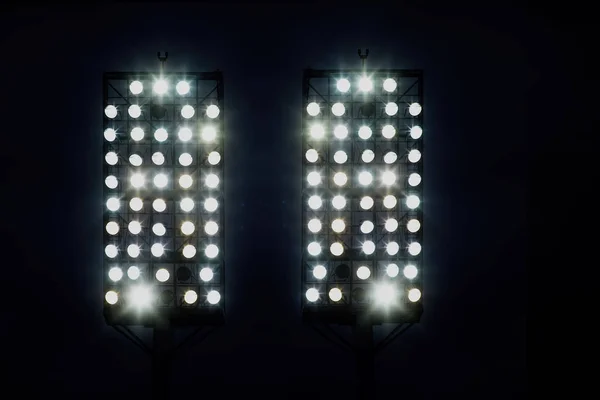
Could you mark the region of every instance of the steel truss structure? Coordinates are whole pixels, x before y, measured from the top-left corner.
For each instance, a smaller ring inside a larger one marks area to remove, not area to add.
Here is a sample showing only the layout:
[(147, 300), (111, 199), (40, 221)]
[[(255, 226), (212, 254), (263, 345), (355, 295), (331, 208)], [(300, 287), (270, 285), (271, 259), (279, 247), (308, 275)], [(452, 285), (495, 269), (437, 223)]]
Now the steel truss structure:
[[(222, 72), (176, 73), (159, 73), (137, 72), (106, 72), (103, 78), (103, 128), (105, 133), (103, 149), (104, 199), (116, 198), (119, 203), (104, 207), (104, 227), (103, 282), (105, 295), (104, 316), (108, 325), (115, 326), (141, 325), (146, 327), (165, 326), (214, 326), (223, 324), (225, 311), (224, 214), (223, 182), (225, 158), (224, 151), (224, 88)], [(132, 297), (127, 294), (137, 285), (144, 285), (150, 300), (145, 309), (133, 307)], [(132, 175), (138, 173), (145, 175), (145, 184), (140, 187), (131, 187)], [(153, 90), (153, 84), (159, 78), (168, 84), (160, 94)], [(139, 255), (133, 257), (128, 248), (132, 243), (139, 248)], [(192, 232), (183, 232), (183, 222), (191, 222)], [(156, 242), (165, 247), (163, 252), (153, 253)], [(203, 137), (203, 127), (211, 127), (213, 134)], [(118, 249), (118, 253), (109, 253), (108, 245)], [(157, 183), (157, 173), (165, 180)], [(190, 182), (183, 184), (183, 173)], [(181, 200), (185, 198), (188, 202), (185, 208)], [(181, 81), (185, 82), (184, 87), (176, 86)], [(212, 230), (208, 230), (207, 223), (212, 223)], [(131, 267), (135, 267), (134, 274), (129, 274)], [(209, 174), (214, 181), (207, 183)], [(109, 154), (116, 159), (109, 162)], [(131, 230), (132, 220), (137, 225)]]
[[(409, 106), (416, 103), (424, 108), (423, 74), (421, 70), (386, 69), (369, 71), (363, 68), (347, 70), (320, 70), (308, 69), (304, 71), (302, 90), (302, 159), (303, 171), (302, 228), (302, 245), (303, 252), (301, 268), (303, 321), (316, 325), (360, 325), (359, 319), (368, 318), (368, 324), (397, 323), (408, 325), (419, 321), (423, 310), (421, 301), (408, 301), (407, 291), (412, 288), (422, 289), (423, 252), (413, 255), (408, 252), (409, 243), (423, 243), (422, 181), (423, 167), (421, 156), (424, 150), (422, 138), (423, 112), (415, 112)], [(376, 287), (381, 284), (392, 285), (398, 299), (384, 306), (376, 302)], [(381, 185), (378, 177), (385, 170), (393, 171), (398, 176), (394, 184), (389, 186)], [(373, 172), (373, 184), (365, 187), (359, 184), (357, 176), (365, 170)], [(358, 91), (358, 81), (367, 76), (373, 83), (372, 91)], [(374, 241), (376, 250), (371, 255), (361, 251), (365, 240)], [(319, 185), (311, 185), (306, 177), (316, 171), (323, 179)], [(385, 221), (391, 217), (399, 223), (395, 232), (386, 231)], [(322, 251), (317, 255), (311, 255), (307, 247), (314, 242), (322, 244)], [(409, 264), (418, 268), (418, 275), (403, 276), (403, 268)], [(386, 250), (386, 244), (392, 241), (399, 244), (399, 251), (391, 256)], [(411, 195), (416, 195), (422, 203), (417, 207), (408, 207), (406, 199)], [(340, 209), (332, 206), (333, 197), (342, 195), (347, 200)], [(338, 218), (346, 222), (342, 232), (332, 231), (332, 224)], [(368, 234), (361, 232), (361, 224), (365, 221), (373, 221), (374, 229)], [(384, 197), (392, 194), (398, 201), (393, 208), (384, 206)], [(306, 294), (311, 287), (319, 291), (319, 299), (310, 302)], [(382, 83), (391, 77), (397, 84), (392, 91), (384, 90)], [(329, 246), (340, 242), (343, 247), (342, 255), (334, 255)], [(374, 203), (367, 210), (360, 204), (363, 196), (370, 196)], [(334, 287), (341, 290), (341, 298), (335, 302), (328, 294)], [(315, 209), (308, 202), (314, 196), (320, 196), (323, 205)], [(319, 219), (321, 228), (316, 233), (307, 227), (314, 219)], [(347, 183), (341, 185), (333, 177), (341, 171), (347, 176)], [(336, 81), (344, 78), (349, 89), (344, 93), (340, 91)], [(359, 279), (357, 272), (360, 267), (367, 267), (370, 274)], [(396, 114), (386, 112), (386, 105), (391, 102), (397, 105)], [(362, 126), (368, 126), (372, 134), (368, 137), (358, 133)], [(414, 186), (408, 183), (408, 177), (418, 173), (418, 183)], [(312, 115), (308, 111), (316, 102), (319, 106), (318, 115)], [(313, 130), (316, 123), (324, 128), (315, 138)], [(324, 277), (316, 277), (315, 266), (326, 272)], [(395, 132), (382, 134), (385, 125), (391, 125)], [(408, 221), (420, 221), (416, 232), (414, 224), (408, 231)], [(387, 267), (393, 263), (398, 267), (392, 274)], [(338, 158), (339, 151), (345, 152), (347, 160)], [(386, 158), (389, 152), (394, 152), (397, 159)], [(344, 105), (342, 116), (336, 103)], [(346, 130), (335, 131), (339, 125), (345, 126)], [(421, 131), (411, 130), (414, 126), (421, 127)], [(368, 149), (368, 157), (362, 158)]]

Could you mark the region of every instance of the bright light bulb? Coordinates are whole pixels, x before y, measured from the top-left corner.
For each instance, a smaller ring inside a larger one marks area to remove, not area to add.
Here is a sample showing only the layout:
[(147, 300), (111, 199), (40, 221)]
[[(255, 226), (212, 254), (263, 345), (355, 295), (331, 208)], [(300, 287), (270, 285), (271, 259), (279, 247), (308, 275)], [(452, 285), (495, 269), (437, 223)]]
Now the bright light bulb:
[(371, 79), (367, 77), (361, 77), (358, 84), (360, 92), (361, 91), (366, 92), (370, 92), (373, 88), (373, 83)]
[(347, 153), (346, 152), (342, 150), (339, 150), (334, 153), (334, 161), (339, 164), (341, 164), (345, 163), (348, 159)]
[(309, 288), (306, 292), (306, 297), (309, 302), (316, 302), (319, 298), (319, 293), (317, 289), (313, 288)]
[(144, 130), (142, 128), (138, 127), (135, 127), (131, 130), (130, 135), (133, 141), (140, 141), (144, 138), (145, 134)]
[(216, 128), (212, 126), (206, 126), (202, 129), (201, 133), (201, 137), (203, 141), (208, 142), (213, 142), (216, 138), (217, 135)]
[(115, 130), (111, 128), (107, 128), (104, 132), (104, 136), (105, 140), (109, 142), (114, 142), (112, 141), (116, 140), (116, 132)]
[(318, 161), (318, 152), (314, 149), (308, 149), (305, 154), (307, 161), (314, 163)]
[(422, 109), (421, 105), (418, 103), (411, 103), (409, 107), (409, 114), (412, 116), (417, 116), (421, 113)]
[(310, 116), (317, 116), (320, 112), (320, 108), (317, 102), (312, 102), (308, 104), (306, 108), (307, 112)]
[(342, 78), (338, 80), (337, 79), (336, 86), (337, 90), (341, 92), (341, 93), (345, 93), (349, 91), (350, 87), (350, 83), (348, 79)]
[(108, 274), (109, 278), (110, 279), (114, 282), (120, 281), (122, 279), (123, 275), (121, 268), (117, 267), (113, 267), (109, 270)]
[(308, 229), (313, 233), (317, 233), (322, 230), (322, 225), (321, 221), (317, 218), (312, 218), (308, 223)]
[(338, 288), (332, 288), (329, 292), (329, 297), (332, 301), (337, 302), (341, 300), (342, 298), (342, 293), (340, 289)]
[(137, 95), (143, 92), (141, 91), (144, 90), (144, 85), (139, 81), (134, 81), (129, 84), (129, 92), (130, 90), (132, 95), (133, 94)]
[(105, 111), (104, 111), (107, 118), (114, 119), (117, 115), (117, 108), (113, 105), (108, 105), (107, 107), (106, 105)]
[(156, 140), (159, 142), (163, 142), (167, 140), (168, 136), (168, 132), (163, 128), (159, 128), (155, 131), (154, 136), (155, 140)]
[(135, 119), (140, 117), (141, 115), (141, 109), (139, 105), (134, 104), (134, 105), (129, 106), (128, 111), (128, 113), (130, 117)]
[(311, 209), (316, 210), (322, 207), (322, 198), (316, 195), (312, 195), (308, 200), (308, 204)]
[(313, 272), (313, 275), (316, 279), (321, 280), (325, 278), (327, 273), (327, 272), (326, 268), (322, 265), (316, 265), (313, 269), (312, 274)]
[(385, 91), (390, 93), (395, 91), (397, 87), (397, 83), (394, 79), (390, 78), (388, 78), (384, 80), (383, 84), (383, 88)]
[(217, 118), (219, 116), (220, 112), (220, 110), (218, 106), (216, 105), (209, 105), (207, 108), (206, 113), (207, 117), (213, 119)]
[(184, 81), (179, 81), (176, 86), (176, 90), (179, 95), (186, 95), (190, 90), (190, 86), (188, 82)]

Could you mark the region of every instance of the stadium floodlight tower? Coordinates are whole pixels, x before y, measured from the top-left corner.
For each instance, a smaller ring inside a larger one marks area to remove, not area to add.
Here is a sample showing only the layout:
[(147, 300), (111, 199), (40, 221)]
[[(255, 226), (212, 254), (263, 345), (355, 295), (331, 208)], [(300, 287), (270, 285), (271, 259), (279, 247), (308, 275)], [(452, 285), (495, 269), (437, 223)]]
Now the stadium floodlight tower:
[[(135, 336), (127, 326), (153, 327), (155, 368), (163, 367), (171, 347), (169, 338), (176, 327), (212, 327), (224, 324), (224, 209), (223, 188), (224, 142), (223, 77), (221, 71), (193, 73), (164, 72), (166, 56), (159, 55), (160, 72), (106, 72), (103, 81), (103, 179), (104, 209), (103, 280), (104, 316), (107, 324)], [(153, 391), (157, 398), (166, 394), (157, 392), (166, 390), (164, 386)]]
[[(305, 70), (303, 80), (302, 139), (303, 145), (302, 256), (302, 319), (317, 329), (324, 327), (341, 339), (331, 325), (353, 326), (354, 340), (350, 347), (357, 352), (362, 398), (368, 398), (373, 379), (373, 358), (376, 351), (392, 340), (411, 324), (419, 321), (422, 314), (423, 224), (422, 199), (423, 187), (423, 74), (421, 70), (365, 69), (366, 55), (359, 51), (364, 67), (354, 70)], [(373, 326), (384, 323), (397, 324), (396, 328), (377, 347), (373, 343)]]

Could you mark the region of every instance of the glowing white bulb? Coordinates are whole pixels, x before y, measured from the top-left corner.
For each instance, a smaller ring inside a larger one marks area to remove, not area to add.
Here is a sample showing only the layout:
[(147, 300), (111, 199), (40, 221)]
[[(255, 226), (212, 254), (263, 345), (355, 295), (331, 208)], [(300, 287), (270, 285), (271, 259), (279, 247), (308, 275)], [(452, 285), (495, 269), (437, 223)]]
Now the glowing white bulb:
[(164, 164), (165, 160), (163, 153), (159, 152), (155, 152), (152, 156), (152, 161), (155, 165), (159, 166)]
[(154, 257), (161, 257), (164, 253), (164, 247), (163, 245), (159, 243), (156, 243), (151, 246), (151, 252)]
[(116, 165), (118, 161), (118, 156), (115, 152), (111, 151), (107, 153), (106, 152), (105, 159), (106, 163), (110, 165)]
[(131, 94), (137, 95), (141, 93), (144, 89), (144, 85), (139, 81), (134, 81), (129, 84), (129, 89), (131, 92)]
[(216, 139), (217, 133), (216, 128), (212, 126), (206, 126), (202, 129), (201, 133), (201, 137), (203, 141), (208, 142), (212, 142)]
[(367, 171), (364, 171), (359, 173), (358, 180), (361, 185), (366, 186), (371, 184), (373, 180), (373, 177), (371, 173)]
[(423, 132), (422, 128), (419, 126), (413, 126), (410, 130), (410, 135), (412, 139), (418, 139), (422, 136)]
[(361, 223), (360, 229), (362, 233), (367, 234), (371, 233), (374, 229), (374, 225), (372, 221), (371, 221), (366, 220)]
[(416, 256), (421, 253), (422, 248), (420, 244), (421, 243), (415, 242), (411, 242), (408, 247), (408, 251), (411, 256)]
[(412, 116), (417, 116), (421, 113), (422, 109), (422, 106), (418, 103), (411, 103), (409, 106), (409, 114)]
[(215, 305), (218, 304), (221, 298), (221, 296), (219, 292), (215, 290), (212, 290), (208, 292), (207, 297), (207, 302), (211, 304), (211, 305)]
[(420, 151), (416, 149), (411, 149), (408, 155), (408, 159), (411, 163), (415, 163), (419, 161), (421, 159), (421, 155)]
[(139, 256), (141, 251), (139, 246), (134, 244), (130, 244), (127, 248), (127, 252), (130, 257), (135, 258)]
[(335, 172), (333, 179), (335, 184), (339, 186), (343, 186), (347, 183), (348, 179), (346, 174), (342, 172), (337, 172), (336, 174)]
[(106, 230), (109, 235), (117, 235), (120, 229), (118, 223), (114, 221), (109, 221), (106, 225)]
[(340, 289), (338, 288), (332, 288), (329, 292), (329, 297), (333, 302), (337, 302), (341, 300), (342, 298), (342, 293)]
[(322, 180), (321, 176), (318, 172), (314, 171), (312, 172), (310, 172), (307, 176), (307, 181), (309, 185), (314, 186), (318, 185), (320, 184)]
[(386, 164), (391, 164), (397, 161), (397, 157), (398, 158), (396, 153), (392, 151), (390, 151), (385, 154), (383, 159)]
[(333, 220), (331, 224), (331, 227), (334, 232), (338, 233), (342, 233), (346, 228), (345, 222), (342, 219), (338, 218), (334, 220)]
[(163, 142), (167, 140), (168, 136), (168, 132), (163, 128), (159, 128), (155, 131), (154, 136), (155, 140), (156, 140), (159, 142)]
[(191, 154), (184, 152), (179, 156), (178, 161), (182, 166), (189, 166), (191, 165), (193, 160)]
[(112, 291), (107, 291), (107, 293), (105, 295), (105, 299), (108, 304), (113, 305), (117, 303), (118, 301), (118, 296), (117, 292), (110, 290)]
[(205, 267), (201, 269), (199, 273), (200, 278), (203, 282), (207, 282), (211, 281), (214, 277), (214, 273), (212, 269), (208, 267)]
[(141, 273), (140, 269), (136, 266), (132, 266), (128, 268), (127, 273), (128, 278), (132, 280), (136, 280), (140, 277)]
[(134, 211), (138, 212), (142, 210), (143, 206), (143, 201), (141, 198), (137, 197), (133, 197), (130, 201), (129, 204), (130, 208)]
[(197, 293), (193, 290), (189, 290), (185, 292), (184, 297), (184, 301), (188, 304), (192, 304), (196, 302), (198, 298), (198, 297)]
[(387, 139), (391, 139), (395, 136), (396, 132), (396, 130), (394, 127), (394, 126), (388, 124), (382, 127), (382, 136)]
[(128, 225), (128, 229), (131, 234), (136, 235), (140, 233), (141, 233), (142, 227), (140, 222), (138, 221), (130, 221)]
[(399, 225), (398, 221), (394, 218), (390, 218), (385, 221), (385, 226), (384, 224), (385, 229), (389, 232), (393, 232), (396, 231)]
[(164, 212), (166, 209), (166, 202), (162, 199), (155, 199), (152, 204), (154, 210), (158, 212)]
[(362, 161), (365, 163), (369, 163), (373, 161), (375, 157), (375, 153), (370, 149), (365, 149), (367, 150), (364, 150), (361, 156)]
[(347, 202), (344, 196), (340, 195), (337, 195), (332, 198), (332, 204), (335, 209), (340, 210), (344, 208), (346, 206)]
[(308, 229), (313, 233), (318, 233), (322, 228), (322, 224), (320, 220), (316, 218), (312, 218), (308, 223)]
[(311, 209), (316, 210), (322, 207), (322, 198), (316, 195), (312, 195), (308, 200), (308, 204)]
[(166, 233), (166, 227), (161, 223), (155, 223), (152, 228), (152, 232), (157, 236), (164, 236)]
[(104, 136), (105, 140), (109, 142), (114, 142), (112, 141), (116, 140), (116, 132), (115, 130), (111, 128), (107, 128), (104, 132)]
[(180, 176), (179, 180), (179, 184), (182, 188), (187, 189), (188, 189), (192, 186), (193, 182), (193, 180), (191, 176), (187, 174), (184, 174)]
[(397, 200), (395, 196), (391, 195), (386, 195), (383, 200), (383, 206), (388, 209), (394, 208), (397, 204)]
[(414, 187), (419, 185), (421, 181), (421, 176), (417, 173), (411, 173), (408, 178), (408, 183), (409, 185)]
[(185, 235), (190, 235), (195, 231), (195, 227), (192, 221), (184, 221), (181, 225), (181, 232)]
[(195, 246), (191, 245), (192, 244), (188, 244), (184, 246), (182, 250), (182, 253), (185, 258), (193, 258), (196, 254), (196, 250)]
[(360, 207), (364, 210), (368, 210), (372, 208), (374, 204), (374, 201), (372, 197), (368, 196), (365, 196), (361, 198), (360, 203)]
[(326, 268), (322, 265), (316, 265), (313, 269), (312, 274), (313, 272), (313, 276), (317, 279), (320, 280), (324, 279), (327, 273), (327, 272)]
[(393, 263), (390, 263), (386, 268), (386, 274), (391, 278), (392, 278), (396, 277), (399, 273), (399, 268), (397, 264)]
[(323, 126), (319, 124), (315, 124), (311, 126), (310, 130), (310, 134), (312, 138), (316, 139), (320, 139), (324, 138), (325, 134), (325, 131)]
[(331, 244), (330, 249), (331, 254), (332, 254), (335, 256), (339, 256), (343, 254), (344, 250), (343, 244), (339, 242), (335, 242)]
[(117, 115), (117, 108), (113, 105), (109, 105), (105, 108), (104, 112), (107, 118), (114, 119)]
[(217, 223), (214, 221), (207, 221), (204, 228), (206, 234), (210, 236), (211, 236), (215, 235), (218, 231), (219, 228)]
[(186, 197), (187, 198), (183, 198), (180, 202), (180, 208), (185, 212), (190, 212), (192, 211), (194, 207), (194, 202), (192, 198)]
[(170, 274), (168, 270), (164, 268), (161, 268), (156, 271), (155, 276), (158, 281), (162, 283), (166, 282), (170, 277)]
[(397, 104), (394, 102), (390, 102), (386, 104), (385, 109), (385, 113), (389, 116), (395, 116), (398, 112), (399, 109)]
[(218, 202), (215, 198), (209, 197), (210, 198), (206, 198), (203, 204), (204, 208), (207, 212), (213, 212), (217, 210), (218, 206)]
[(351, 85), (350, 84), (349, 80), (344, 78), (340, 78), (342, 79), (337, 80), (336, 85), (337, 90), (341, 92), (341, 93), (345, 93), (349, 91)]
[(360, 92), (361, 91), (366, 92), (370, 92), (373, 88), (373, 83), (371, 79), (367, 77), (361, 77), (358, 84)]
[(308, 104), (306, 108), (307, 112), (310, 116), (317, 116), (320, 112), (320, 108), (317, 102), (312, 102)]
[(186, 142), (192, 139), (192, 132), (190, 128), (186, 127), (183, 127), (179, 129), (178, 133), (178, 137), (181, 141)]
[(184, 95), (188, 94), (190, 90), (190, 86), (188, 82), (184, 81), (179, 81), (176, 86), (176, 90), (179, 95)]
[(398, 252), (400, 248), (398, 243), (394, 241), (390, 241), (392, 242), (387, 243), (386, 248), (386, 252), (391, 256), (396, 255)]
[(113, 244), (110, 244), (105, 247), (105, 255), (109, 258), (114, 258), (118, 255), (118, 251), (117, 247)]
[(119, 199), (115, 197), (110, 197), (112, 198), (107, 199), (106, 206), (108, 210), (113, 212), (117, 211), (120, 207), (120, 203)]
[(207, 117), (213, 119), (217, 118), (219, 116), (220, 112), (220, 110), (218, 106), (216, 105), (209, 105), (207, 108), (206, 113)]
[(339, 139), (345, 139), (348, 135), (348, 130), (346, 126), (341, 124), (339, 125), (337, 125), (334, 129), (334, 136)]
[(118, 182), (117, 178), (113, 175), (110, 175), (105, 178), (105, 185), (110, 189), (114, 189), (118, 186)]
[(218, 165), (221, 160), (221, 156), (219, 152), (215, 151), (211, 151), (208, 155), (207, 160), (210, 165)]
[(166, 80), (162, 79), (159, 79), (154, 82), (153, 89), (154, 92), (159, 95), (162, 95), (166, 93), (168, 89), (168, 84)]
[(212, 259), (217, 257), (219, 253), (219, 249), (216, 245), (212, 244), (209, 244), (205, 249), (205, 256), (208, 258)]
[(307, 249), (308, 253), (313, 256), (316, 256), (320, 254), (322, 250), (321, 245), (317, 242), (312, 242), (308, 244)]
[(383, 88), (385, 91), (390, 93), (395, 91), (397, 87), (397, 83), (394, 79), (390, 78), (388, 78), (384, 80), (383, 84)]
[(220, 182), (220, 180), (218, 176), (217, 175), (213, 173), (209, 173), (205, 178), (205, 185), (210, 188), (213, 189), (217, 188)]
[(417, 219), (412, 219), (407, 222), (407, 230), (412, 233), (416, 233), (420, 228), (421, 224), (420, 223)]
[(318, 152), (314, 149), (308, 149), (305, 154), (305, 156), (308, 162), (314, 163), (318, 161)]
[(406, 199), (406, 204), (409, 209), (413, 209), (417, 208), (420, 204), (420, 200), (418, 196), (414, 195), (408, 195)]
[(384, 171), (382, 175), (381, 176), (381, 180), (382, 184), (386, 186), (390, 186), (394, 184), (396, 181), (396, 176), (394, 172), (390, 171)]
[(334, 161), (339, 164), (341, 164), (345, 163), (348, 159), (347, 153), (345, 151), (339, 150), (334, 153)]
[(121, 268), (117, 267), (113, 267), (109, 270), (108, 274), (109, 278), (110, 279), (115, 282), (119, 281), (122, 279), (123, 275)]
[(371, 273), (370, 269), (366, 266), (361, 266), (357, 269), (356, 273), (357, 277), (362, 280), (366, 280), (367, 279), (370, 277)]
[(134, 105), (129, 106), (128, 111), (128, 113), (130, 117), (135, 119), (140, 117), (141, 115), (141, 109), (139, 105), (134, 104)]
[(417, 302), (421, 297), (421, 293), (419, 289), (413, 288), (408, 291), (408, 299), (412, 302)]
[(370, 127), (366, 126), (361, 126), (359, 129), (358, 134), (359, 138), (365, 140), (369, 139), (372, 135), (372, 130)]
[(409, 264), (408, 264), (404, 267), (403, 272), (404, 276), (408, 279), (413, 279), (417, 277), (418, 271), (415, 265)]
[(137, 189), (142, 188), (145, 184), (145, 177), (140, 173), (133, 173), (130, 178), (130, 182), (132, 186), (133, 187)]
[(375, 243), (372, 241), (368, 240), (364, 242), (362, 246), (362, 250), (365, 254), (370, 255), (374, 253), (375, 251)]
[(145, 133), (143, 129), (139, 127), (135, 127), (131, 130), (130, 135), (132, 139), (132, 140), (137, 141), (135, 142), (143, 140)]
[(331, 110), (333, 114), (334, 115), (339, 117), (343, 115), (345, 112), (345, 108), (344, 104), (338, 102), (334, 104), (333, 103)]
[(306, 297), (309, 302), (316, 302), (319, 298), (319, 293), (317, 289), (313, 288), (309, 288), (306, 292)]

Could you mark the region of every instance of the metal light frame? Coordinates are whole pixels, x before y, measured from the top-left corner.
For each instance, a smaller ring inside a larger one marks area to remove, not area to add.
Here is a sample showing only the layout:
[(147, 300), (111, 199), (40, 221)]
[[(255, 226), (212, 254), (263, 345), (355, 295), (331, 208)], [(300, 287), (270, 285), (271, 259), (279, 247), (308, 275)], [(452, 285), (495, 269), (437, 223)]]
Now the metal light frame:
[[(224, 323), (225, 305), (225, 223), (224, 180), (225, 168), (224, 139), (224, 88), (222, 71), (192, 73), (106, 72), (103, 78), (103, 130), (110, 128), (117, 130), (117, 139), (111, 142), (103, 139), (103, 156), (110, 151), (118, 152), (119, 160), (116, 166), (108, 165), (103, 158), (103, 178), (114, 174), (118, 179), (117, 189), (111, 189), (103, 182), (104, 202), (111, 195), (121, 198), (120, 211), (110, 213), (105, 204), (103, 222), (104, 244), (117, 243), (121, 250), (116, 259), (110, 259), (103, 253), (103, 294), (112, 289), (121, 292), (120, 299), (114, 306), (104, 301), (104, 317), (109, 325), (133, 325), (154, 326), (159, 323), (173, 326), (220, 325)], [(135, 310), (128, 306), (124, 293), (130, 285), (126, 270), (129, 265), (143, 265), (143, 281), (155, 288), (156, 298), (151, 307), (145, 310)], [(164, 189), (153, 188), (151, 176), (147, 177), (146, 189), (132, 189), (126, 180), (133, 167), (128, 163), (129, 154), (142, 152), (144, 161), (141, 167), (151, 171), (160, 169), (170, 176), (170, 186)], [(133, 215), (143, 217), (144, 229), (138, 236), (143, 247), (141, 256), (131, 260), (126, 251), (130, 234), (127, 230), (127, 223)], [(195, 200), (194, 208), (188, 215), (195, 219), (196, 231), (188, 237), (182, 235), (177, 224), (184, 217), (178, 202), (184, 194)], [(163, 222), (168, 229), (163, 239), (169, 251), (159, 258), (152, 257), (149, 250), (153, 241), (151, 227), (157, 221)], [(206, 120), (217, 129), (216, 141), (207, 144), (200, 140), (199, 130)], [(208, 170), (217, 172), (220, 180), (218, 188), (210, 189), (202, 185), (202, 174)], [(167, 80), (170, 85), (169, 92), (162, 97), (152, 93), (152, 83), (159, 78)], [(188, 190), (179, 188), (177, 178), (184, 170), (194, 178), (194, 185)], [(183, 144), (177, 137), (177, 127), (187, 124), (192, 130), (192, 140)], [(203, 209), (202, 200), (209, 195), (219, 202), (218, 209), (210, 215)], [(198, 277), (202, 266), (211, 266), (216, 271), (213, 280), (206, 284)], [(217, 234), (211, 237), (205, 234), (203, 221), (212, 219), (220, 225)], [(129, 199), (139, 194), (144, 201), (144, 208), (139, 213), (129, 209)], [(143, 141), (135, 142), (130, 137), (131, 128), (142, 124), (146, 131)], [(216, 287), (222, 296), (218, 304), (210, 305), (206, 300), (205, 292)], [(123, 278), (116, 283), (108, 278), (108, 271), (115, 265), (123, 266)], [(180, 249), (186, 243), (195, 244), (197, 251), (195, 257), (189, 259), (182, 257)], [(218, 257), (209, 260), (204, 253), (204, 245), (215, 242), (219, 248)], [(182, 167), (176, 159), (183, 150), (192, 154), (194, 162), (188, 167)], [(180, 80), (186, 80), (192, 88), (187, 95), (177, 95), (174, 84)], [(199, 299), (191, 306), (183, 302), (183, 294), (188, 289), (195, 289)], [(153, 137), (154, 129), (165, 127), (170, 135), (164, 143), (157, 142)], [(167, 210), (160, 214), (152, 209), (152, 200), (159, 197), (167, 202)], [(162, 267), (169, 269), (170, 277), (166, 283), (159, 283), (155, 277), (156, 270)], [(136, 96), (129, 91), (129, 84), (136, 79), (144, 84), (144, 92)], [(106, 223), (114, 220), (120, 225), (118, 239), (106, 232)], [(140, 104), (143, 114), (137, 120), (128, 115), (127, 108), (132, 104)], [(204, 111), (209, 104), (216, 104), (221, 111), (216, 119), (209, 119)], [(155, 166), (151, 160), (152, 153), (161, 150), (166, 160), (163, 166)], [(208, 165), (207, 154), (212, 150), (220, 152), (220, 162), (215, 166)], [(187, 103), (195, 108), (195, 115), (189, 119), (182, 118), (181, 109)], [(106, 116), (104, 108), (112, 104), (117, 106), (118, 114), (114, 120)], [(182, 282), (177, 273), (187, 267), (191, 273), (190, 278)], [(163, 294), (171, 291), (171, 301)]]
[[(409, 173), (416, 172), (423, 178), (423, 159), (416, 163), (407, 162), (407, 154), (410, 149), (418, 149), (424, 155), (423, 138), (415, 140), (410, 137), (408, 127), (419, 124), (424, 130), (423, 117), (425, 106), (423, 96), (423, 71), (391, 69), (370, 71), (363, 69), (341, 70), (320, 70), (306, 69), (303, 76), (302, 109), (302, 163), (303, 167), (302, 232), (301, 296), (303, 320), (307, 322), (331, 324), (354, 325), (358, 315), (368, 314), (372, 324), (418, 322), (423, 311), (422, 299), (414, 303), (407, 301), (405, 291), (397, 306), (379, 308), (373, 305), (368, 294), (375, 281), (383, 278), (383, 261), (393, 261), (401, 268), (398, 276), (388, 281), (400, 281), (401, 286), (418, 288), (422, 291), (423, 265), (423, 249), (417, 257), (408, 255), (406, 243), (412, 239), (423, 245), (423, 181), (416, 187), (409, 187), (406, 181)], [(381, 158), (384, 150), (393, 149), (399, 157), (395, 164), (399, 167), (398, 184), (388, 191), (375, 189), (373, 185), (365, 189), (352, 184), (356, 178), (356, 168), (366, 165), (361, 161), (361, 150), (365, 148), (365, 142), (369, 142), (377, 158), (367, 166), (386, 167)], [(359, 206), (360, 197), (367, 194), (374, 198), (375, 205), (370, 212), (375, 226), (373, 238), (377, 251), (368, 257), (357, 248), (357, 241), (365, 236), (359, 230), (358, 216), (365, 213)], [(386, 236), (382, 232), (383, 222), (379, 220), (382, 214), (394, 215), (399, 223), (396, 238), (401, 250), (394, 257), (382, 253), (380, 244)], [(372, 95), (365, 95), (354, 90), (360, 76), (370, 76), (374, 83)], [(322, 184), (316, 189), (307, 184), (307, 174), (316, 167), (324, 172)], [(332, 136), (335, 120), (345, 121), (349, 131), (348, 138), (341, 140)], [(347, 186), (341, 189), (334, 184), (332, 178), (335, 171), (344, 169), (350, 172)], [(381, 206), (382, 197), (389, 192), (396, 195), (398, 203), (393, 212), (384, 211)], [(322, 254), (315, 257), (306, 252), (310, 237), (324, 241)], [(325, 139), (316, 140), (310, 137), (309, 128), (316, 120), (325, 125)], [(402, 266), (409, 260), (414, 261), (418, 269), (418, 276), (410, 281), (402, 275)], [(330, 222), (337, 215), (346, 217), (346, 231), (340, 234), (331, 231)], [(371, 262), (371, 277), (366, 281), (359, 280), (356, 275), (357, 264)], [(332, 196), (339, 193), (346, 194), (347, 207), (340, 212), (331, 206)], [(357, 136), (359, 122), (371, 125), (373, 132), (371, 139), (364, 141)], [(408, 210), (403, 199), (407, 194), (417, 194), (422, 202), (416, 210)], [(307, 229), (307, 222), (316, 215), (323, 221), (322, 231), (315, 235)], [(308, 208), (308, 197), (319, 193), (324, 199), (322, 209), (315, 211)], [(323, 263), (327, 269), (327, 276), (321, 282), (312, 277), (312, 266)], [(391, 139), (382, 138), (380, 128), (383, 122), (395, 125), (396, 135)], [(344, 287), (342, 300), (336, 303), (329, 300), (328, 293), (332, 286)], [(348, 160), (342, 167), (333, 161), (333, 154), (343, 146), (348, 155)], [(394, 78), (399, 84), (393, 94), (382, 91), (382, 81), (387, 78)], [(336, 89), (336, 80), (346, 77), (351, 83), (349, 94), (341, 94)], [(342, 119), (331, 114), (331, 106), (339, 100), (346, 106), (346, 113)], [(349, 266), (350, 278), (342, 279), (335, 276), (334, 267), (343, 263)], [(331, 254), (329, 247), (334, 238), (344, 244), (344, 253), (338, 257)], [(317, 287), (321, 295), (317, 303), (308, 302), (304, 293), (310, 287)], [(321, 104), (321, 114), (315, 118), (307, 114), (307, 106), (313, 100)], [(421, 229), (413, 234), (406, 229), (406, 220), (415, 217), (421, 222)], [(390, 118), (383, 111), (387, 101), (397, 102), (400, 111)], [(424, 108), (415, 118), (408, 113), (408, 103), (417, 102)], [(320, 155), (317, 163), (308, 162), (305, 152), (314, 147)], [(352, 293), (359, 287), (366, 290), (365, 302), (358, 302)], [(372, 116), (364, 117), (365, 104), (371, 104)]]

